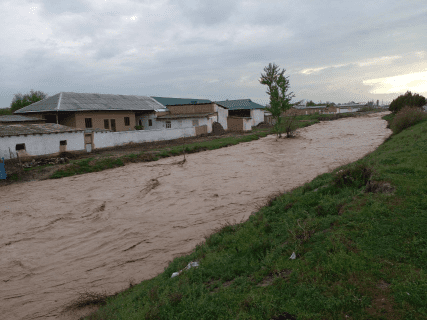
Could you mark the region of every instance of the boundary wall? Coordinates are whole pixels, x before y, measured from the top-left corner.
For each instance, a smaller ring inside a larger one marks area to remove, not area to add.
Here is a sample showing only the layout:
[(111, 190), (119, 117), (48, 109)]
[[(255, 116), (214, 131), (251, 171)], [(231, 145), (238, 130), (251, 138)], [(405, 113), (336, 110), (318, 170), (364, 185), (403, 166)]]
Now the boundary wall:
[(171, 129), (143, 130), (139, 130), (116, 132), (94, 132), (93, 143), (94, 144), (93, 149), (97, 149), (122, 145), (129, 143), (137, 143), (168, 140), (176, 139), (184, 137), (196, 136), (196, 131), (195, 127), (187, 127), (189, 128)]

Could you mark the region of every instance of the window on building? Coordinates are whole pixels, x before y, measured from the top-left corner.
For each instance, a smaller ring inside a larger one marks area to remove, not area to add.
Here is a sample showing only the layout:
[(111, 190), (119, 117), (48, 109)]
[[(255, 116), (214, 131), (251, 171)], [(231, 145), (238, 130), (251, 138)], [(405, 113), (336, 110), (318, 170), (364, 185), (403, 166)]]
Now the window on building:
[(124, 117), (125, 125), (126, 126), (130, 126), (130, 118), (128, 117)]
[(21, 143), (23, 144), (16, 144), (16, 151), (25, 150), (25, 143)]
[(142, 126), (142, 121), (143, 120), (139, 119), (139, 125)]
[(61, 140), (60, 143), (61, 146), (63, 146), (67, 145), (67, 140)]
[(171, 128), (171, 121), (166, 121), (166, 128)]
[(104, 119), (104, 127), (105, 129), (109, 129), (109, 120), (108, 119)]
[(85, 118), (85, 127), (88, 128), (92, 128), (92, 119), (90, 118)]
[(199, 121), (197, 118), (196, 120), (192, 120), (193, 127), (194, 126), (198, 126), (199, 125)]
[(150, 119), (148, 120), (149, 126), (152, 126), (152, 119)]

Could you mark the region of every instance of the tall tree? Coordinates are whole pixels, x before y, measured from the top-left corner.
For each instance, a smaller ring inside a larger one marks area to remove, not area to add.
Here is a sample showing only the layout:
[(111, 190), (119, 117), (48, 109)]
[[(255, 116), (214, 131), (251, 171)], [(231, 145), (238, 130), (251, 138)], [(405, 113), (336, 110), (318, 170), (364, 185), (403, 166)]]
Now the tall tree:
[(282, 120), (282, 114), (291, 108), (290, 100), (294, 97), (293, 92), (288, 94), (287, 92), (289, 88), (289, 82), (288, 78), (284, 76), (285, 70), (280, 71), (280, 68), (275, 64), (270, 63), (269, 66), (264, 68), (265, 74), (261, 74), (260, 83), (268, 86), (267, 94), (270, 96), (270, 107), (266, 107), (265, 109), (270, 112), (275, 120), (275, 131), (280, 139), (281, 135), (283, 118)]
[(40, 91), (35, 91), (31, 89), (30, 93), (23, 95), (20, 93), (15, 94), (10, 106), (10, 111), (14, 112), (33, 103), (44, 99), (48, 97), (48, 95)]

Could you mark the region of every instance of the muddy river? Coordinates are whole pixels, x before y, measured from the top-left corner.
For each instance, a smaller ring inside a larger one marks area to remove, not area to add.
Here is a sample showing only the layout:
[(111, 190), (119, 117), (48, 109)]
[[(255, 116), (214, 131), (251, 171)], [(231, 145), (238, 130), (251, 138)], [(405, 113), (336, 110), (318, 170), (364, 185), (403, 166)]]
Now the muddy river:
[(387, 111), (362, 117), (323, 122), (298, 130), (299, 137), (292, 139), (278, 139), (272, 135), (258, 140), (220, 149), (187, 155), (187, 161), (182, 165), (177, 164), (184, 156), (168, 158), (149, 163), (136, 163), (105, 171), (54, 180), (36, 181), (0, 187), (0, 314), (2, 319), (78, 319), (82, 314), (61, 313), (63, 307), (86, 290), (113, 293), (129, 286), (129, 281), (139, 282), (160, 274), (173, 258), (189, 253), (210, 233), (226, 221), (235, 222), (247, 219), (259, 204), (263, 203), (270, 194), (289, 190), (312, 180), (317, 176), (344, 164), (356, 161), (377, 148), (391, 133), (382, 117)]

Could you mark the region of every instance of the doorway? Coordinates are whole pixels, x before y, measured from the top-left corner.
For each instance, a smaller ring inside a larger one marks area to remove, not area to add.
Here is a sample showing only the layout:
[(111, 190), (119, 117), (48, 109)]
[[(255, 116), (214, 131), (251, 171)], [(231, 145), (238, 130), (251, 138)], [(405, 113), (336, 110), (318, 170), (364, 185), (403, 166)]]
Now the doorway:
[(92, 150), (92, 133), (88, 133), (90, 134), (85, 134), (85, 144), (86, 150), (87, 152), (91, 152)]
[(116, 124), (115, 119), (110, 119), (111, 125), (111, 130), (114, 132), (116, 132)]

